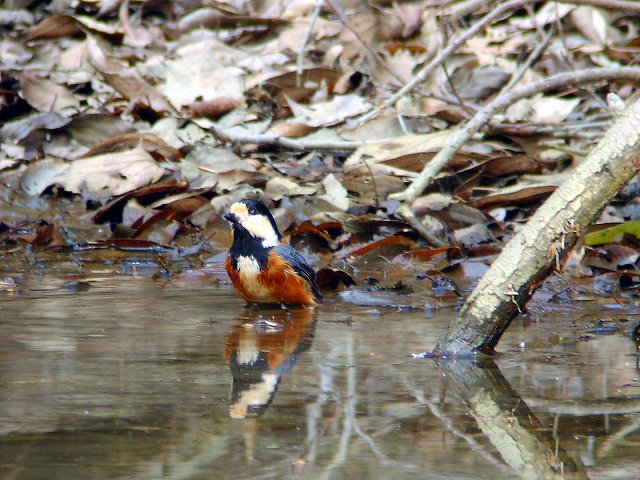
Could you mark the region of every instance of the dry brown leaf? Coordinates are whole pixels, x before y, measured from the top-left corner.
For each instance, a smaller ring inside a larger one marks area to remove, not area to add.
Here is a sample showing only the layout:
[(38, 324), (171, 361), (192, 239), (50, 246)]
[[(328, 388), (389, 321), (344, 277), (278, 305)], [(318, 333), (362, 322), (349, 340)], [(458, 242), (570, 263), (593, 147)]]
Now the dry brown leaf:
[(358, 148), (346, 161), (343, 166), (345, 172), (356, 170), (363, 174), (371, 169), (374, 174), (399, 174), (410, 177), (416, 174), (388, 166), (377, 165), (382, 162), (406, 155), (437, 151), (449, 143), (451, 137), (456, 130), (445, 130), (423, 135), (406, 135), (393, 140), (363, 146)]
[(240, 104), (244, 103), (244, 85), (243, 78), (244, 72), (237, 65), (249, 55), (245, 52), (226, 45), (210, 33), (202, 38), (196, 37), (192, 39), (185, 35), (181, 46), (174, 51), (172, 60), (163, 60), (162, 73), (164, 77), (164, 82), (160, 82), (157, 88), (177, 110), (196, 101), (207, 101), (219, 98), (225, 98)]
[(529, 121), (541, 123), (560, 123), (564, 120), (571, 114), (581, 101), (579, 98), (569, 99), (565, 99), (539, 95), (530, 100), (533, 111), (532, 115)]
[(552, 185), (544, 186), (524, 186), (517, 185), (515, 188), (503, 189), (500, 193), (494, 194), (469, 203), (480, 209), (487, 210), (504, 205), (522, 205), (532, 203), (546, 198), (554, 192), (557, 187)]
[(314, 129), (314, 128), (304, 124), (298, 123), (281, 123), (273, 126), (268, 129), (266, 133), (272, 135), (273, 135), (291, 138), (295, 138), (302, 137), (311, 133)]
[(392, 235), (384, 238), (374, 240), (364, 244), (358, 244), (343, 248), (336, 253), (336, 258), (341, 259), (351, 256), (357, 256), (366, 254), (376, 249), (387, 246), (401, 246), (413, 249), (417, 247), (417, 245), (415, 241), (403, 235)]
[(534, 17), (528, 17), (511, 18), (510, 23), (521, 29), (536, 29), (561, 20), (564, 17), (573, 9), (576, 8), (575, 5), (555, 2), (551, 1), (544, 4), (536, 13)]
[(349, 191), (357, 194), (360, 199), (369, 199), (379, 201), (386, 199), (388, 195), (402, 190), (405, 186), (402, 178), (395, 175), (375, 175), (373, 179), (369, 174), (362, 175), (350, 173), (344, 175), (342, 182), (343, 186)]
[(466, 62), (452, 73), (451, 80), (457, 92), (462, 99), (477, 101), (485, 99), (497, 91), (509, 81), (511, 74), (496, 65), (484, 65), (478, 66), (475, 59), (472, 61)]
[(65, 109), (78, 109), (80, 106), (80, 102), (68, 89), (49, 80), (25, 71), (19, 74), (19, 79), (23, 95), (25, 99), (32, 107), (41, 112), (59, 112)]
[(26, 36), (27, 40), (56, 38), (64, 36), (68, 36), (80, 32), (77, 20), (72, 15), (56, 15), (47, 17), (39, 23), (27, 31)]
[[(353, 28), (366, 43), (370, 44), (378, 34), (385, 36), (383, 31), (379, 26), (379, 18), (373, 12), (360, 12), (349, 18)], [(338, 40), (339, 44), (344, 45), (340, 59), (343, 66), (349, 65), (354, 58), (363, 56), (368, 54), (362, 43), (349, 28), (343, 28)], [(402, 31), (402, 26), (400, 25), (400, 31)]]
[(126, 98), (134, 102), (138, 101), (148, 106), (156, 112), (162, 112), (171, 111), (172, 109), (167, 101), (156, 89), (140, 78), (132, 74), (124, 73), (112, 73), (102, 72), (105, 81)]
[(223, 97), (219, 97), (206, 101), (191, 103), (188, 107), (193, 117), (207, 117), (216, 119), (229, 112), (238, 106), (240, 102), (237, 100)]
[(123, 43), (130, 46), (142, 48), (148, 46), (154, 42), (154, 37), (151, 32), (144, 28), (139, 26), (135, 26), (130, 22), (129, 11), (129, 0), (123, 0), (120, 4), (119, 13), (119, 17), (124, 33)]
[(201, 8), (191, 12), (180, 19), (178, 23), (178, 28), (182, 31), (187, 32), (196, 28), (204, 27), (214, 30), (223, 27), (233, 27), (239, 25), (268, 25), (273, 26), (289, 24), (288, 20), (281, 18), (269, 18), (245, 15), (226, 14), (211, 8)]

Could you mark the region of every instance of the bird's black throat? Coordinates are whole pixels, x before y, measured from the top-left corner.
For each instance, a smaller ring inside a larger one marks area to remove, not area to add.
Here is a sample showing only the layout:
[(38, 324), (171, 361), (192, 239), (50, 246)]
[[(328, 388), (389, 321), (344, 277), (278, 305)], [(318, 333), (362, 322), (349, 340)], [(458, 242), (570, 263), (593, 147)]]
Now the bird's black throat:
[(255, 258), (261, 270), (266, 266), (271, 248), (263, 246), (262, 239), (257, 238), (252, 235), (240, 225), (234, 224), (234, 239), (231, 247), (229, 251), (229, 258), (234, 269), (238, 270), (238, 258), (242, 256)]

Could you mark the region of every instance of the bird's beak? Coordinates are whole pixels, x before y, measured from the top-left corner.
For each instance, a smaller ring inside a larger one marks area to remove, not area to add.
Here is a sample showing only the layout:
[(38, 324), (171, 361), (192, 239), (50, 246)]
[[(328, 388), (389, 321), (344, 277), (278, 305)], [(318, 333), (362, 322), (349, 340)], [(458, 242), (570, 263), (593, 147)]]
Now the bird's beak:
[(223, 215), (223, 218), (233, 224), (237, 224), (238, 222), (238, 218), (235, 214), (231, 213), (227, 213)]

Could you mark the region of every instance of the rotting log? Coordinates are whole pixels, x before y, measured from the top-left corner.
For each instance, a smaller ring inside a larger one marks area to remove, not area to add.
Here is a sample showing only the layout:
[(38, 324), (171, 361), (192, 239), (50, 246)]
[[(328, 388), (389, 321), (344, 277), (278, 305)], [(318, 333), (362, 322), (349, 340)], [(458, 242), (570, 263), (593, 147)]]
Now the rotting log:
[(613, 95), (609, 100), (610, 107), (615, 111), (615, 120), (596, 147), (574, 171), (563, 185), (558, 188), (534, 214), (523, 228), (505, 247), (475, 288), (432, 352), (434, 356), (462, 356), (482, 352), (491, 352), (514, 317), (523, 310), (525, 305), (541, 282), (556, 268), (560, 267), (562, 261), (570, 250), (583, 235), (586, 229), (619, 191), (640, 169), (640, 101), (623, 108), (619, 97)]

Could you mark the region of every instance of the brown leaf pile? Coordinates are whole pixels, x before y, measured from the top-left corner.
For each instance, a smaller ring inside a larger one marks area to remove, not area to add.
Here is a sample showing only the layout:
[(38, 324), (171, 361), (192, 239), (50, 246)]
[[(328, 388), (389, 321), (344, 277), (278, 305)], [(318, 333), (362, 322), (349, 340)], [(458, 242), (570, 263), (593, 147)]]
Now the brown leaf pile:
[[(386, 197), (403, 189), (467, 119), (505, 87), (522, 86), (557, 73), (601, 66), (626, 66), (638, 63), (640, 12), (630, 1), (628, 9), (605, 9), (592, 6), (539, 1), (525, 3), (471, 37), (416, 89), (366, 124), (356, 121), (412, 79), (422, 67), (493, 8), (468, 1), (358, 2), (354, 1), (172, 2), (81, 0), (61, 9), (58, 3), (35, 2), (32, 7), (5, 11), (0, 27), (0, 250), (4, 256), (18, 256), (26, 248), (160, 248), (173, 252), (173, 258), (187, 258), (207, 243), (222, 252), (230, 240), (219, 215), (232, 201), (245, 197), (259, 197), (272, 207), (283, 230), (309, 244), (332, 274), (325, 273), (327, 284), (347, 278), (398, 288), (458, 268), (466, 258), (486, 263), (594, 145), (608, 125), (610, 116), (603, 98), (612, 90), (626, 100), (638, 96), (638, 85), (626, 81), (573, 85), (517, 101), (498, 116), (456, 155), (412, 208), (445, 246), (431, 246), (395, 214), (398, 204)], [(626, 249), (592, 246), (580, 262), (582, 275), (623, 269), (634, 274), (638, 257), (637, 239), (626, 237), (615, 242)], [(609, 210), (602, 221), (621, 222), (640, 218), (633, 185)], [(549, 43), (528, 65), (525, 60), (546, 35)]]

